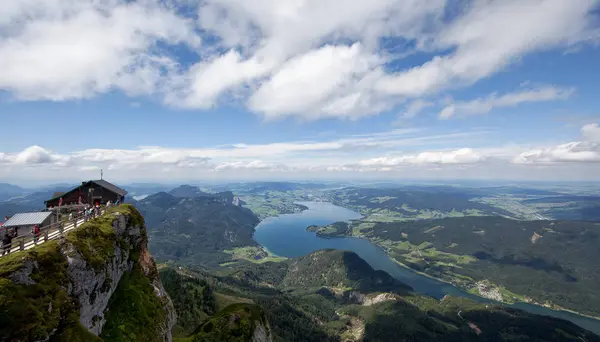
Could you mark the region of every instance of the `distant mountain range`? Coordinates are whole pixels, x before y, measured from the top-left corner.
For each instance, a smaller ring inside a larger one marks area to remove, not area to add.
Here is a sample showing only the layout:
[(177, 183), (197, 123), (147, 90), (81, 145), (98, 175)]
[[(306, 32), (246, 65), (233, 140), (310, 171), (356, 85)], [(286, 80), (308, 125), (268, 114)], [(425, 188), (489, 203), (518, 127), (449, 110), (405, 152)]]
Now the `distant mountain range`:
[(10, 198), (15, 196), (19, 196), (27, 193), (27, 190), (15, 185), (4, 183), (0, 183), (0, 201), (6, 200)]
[(323, 189), (332, 186), (327, 184), (317, 183), (306, 183), (284, 182), (250, 182), (248, 183), (232, 183), (210, 187), (211, 191), (232, 191), (237, 194), (248, 193), (257, 193), (269, 191), (281, 191), (281, 192), (298, 190), (317, 189)]
[(211, 196), (211, 194), (200, 190), (200, 188), (195, 186), (187, 185), (182, 185), (180, 186), (175, 188), (169, 191), (168, 193), (176, 197), (184, 198), (187, 197), (193, 198), (196, 197), (202, 197)]
[(0, 201), (0, 218), (22, 212), (28, 212), (41, 210), (45, 208), (44, 201), (50, 199), (55, 192), (64, 191), (68, 190), (70, 187), (62, 187), (36, 191), (31, 191), (27, 192), (27, 190), (21, 188), (24, 192), (18, 194), (14, 194), (9, 196), (6, 192), (4, 193), (5, 199)]

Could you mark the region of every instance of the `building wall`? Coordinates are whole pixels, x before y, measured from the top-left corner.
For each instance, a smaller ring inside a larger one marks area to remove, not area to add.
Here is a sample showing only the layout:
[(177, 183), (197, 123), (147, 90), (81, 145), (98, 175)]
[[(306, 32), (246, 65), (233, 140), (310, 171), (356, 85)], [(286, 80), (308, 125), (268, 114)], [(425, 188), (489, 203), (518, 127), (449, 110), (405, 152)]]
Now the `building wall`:
[[(114, 202), (121, 197), (117, 194), (102, 187), (96, 185), (92, 183), (81, 186), (76, 190), (66, 195), (62, 196), (63, 200), (63, 205), (72, 204), (77, 204), (78, 202), (79, 196), (81, 196), (82, 203), (87, 204), (94, 204), (98, 202), (103, 205), (109, 201)], [(46, 203), (46, 207), (54, 207), (58, 206), (59, 202), (59, 198), (53, 200)], [(93, 191), (90, 194), (89, 189), (93, 187)]]

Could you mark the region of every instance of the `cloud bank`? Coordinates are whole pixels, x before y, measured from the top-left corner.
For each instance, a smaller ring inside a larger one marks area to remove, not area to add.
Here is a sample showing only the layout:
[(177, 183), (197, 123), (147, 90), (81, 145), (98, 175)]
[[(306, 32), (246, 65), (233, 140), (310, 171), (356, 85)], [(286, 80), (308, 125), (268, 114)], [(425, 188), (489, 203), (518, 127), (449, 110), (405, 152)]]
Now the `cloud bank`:
[[(173, 107), (202, 110), (234, 101), (269, 120), (290, 116), (310, 120), (329, 117), (355, 119), (389, 110), (401, 103), (433, 95), (448, 89), (470, 85), (506, 69), (530, 53), (557, 48), (567, 48), (596, 39), (598, 35), (593, 18), (594, 0), (519, 0), (462, 2), (438, 0), (354, 0), (350, 1), (328, 0), (206, 0), (201, 2), (144, 0), (24, 0), (0, 2), (0, 87), (18, 100), (46, 100), (59, 101), (89, 98), (116, 90), (131, 96), (150, 95)], [(518, 94), (509, 94), (468, 102), (458, 102), (442, 110), (441, 117), (481, 113), (493, 108), (566, 96), (563, 91), (544, 88)], [(394, 67), (406, 57), (419, 52), (428, 52), (434, 57), (420, 65)], [(410, 117), (427, 106), (427, 102), (414, 102), (405, 114)], [(174, 48), (187, 51), (185, 58), (171, 52)]]
[[(173, 179), (195, 179), (255, 177), (264, 179), (265, 175), (278, 178), (337, 178), (344, 176), (350, 178), (366, 174), (376, 177), (409, 178), (429, 177), (444, 178), (521, 178), (548, 179), (562, 172), (567, 179), (596, 179), (600, 166), (600, 127), (596, 122), (581, 127), (581, 140), (534, 148), (514, 145), (480, 148), (466, 147), (470, 142), (489, 132), (481, 131), (434, 134), (419, 129), (399, 129), (366, 135), (351, 135), (328, 140), (314, 140), (261, 144), (244, 144), (199, 148), (171, 148), (152, 146), (143, 146), (133, 149), (89, 149), (58, 153), (39, 146), (32, 146), (18, 152), (0, 151), (0, 177), (6, 179), (29, 177), (44, 179), (60, 179), (96, 177), (101, 169), (119, 179), (151, 179), (155, 176), (167, 174)], [(451, 145), (464, 147), (443, 148)], [(441, 146), (432, 150), (430, 146)]]

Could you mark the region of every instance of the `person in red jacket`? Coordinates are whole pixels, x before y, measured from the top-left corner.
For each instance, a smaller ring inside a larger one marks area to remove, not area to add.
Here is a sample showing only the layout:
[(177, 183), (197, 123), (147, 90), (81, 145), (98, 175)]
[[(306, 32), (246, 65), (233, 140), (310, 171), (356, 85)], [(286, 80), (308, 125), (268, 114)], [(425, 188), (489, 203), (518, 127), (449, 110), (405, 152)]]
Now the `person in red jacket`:
[(41, 235), (41, 231), (38, 225), (34, 225), (32, 229), (33, 238), (34, 244), (38, 245), (37, 244), (38, 240)]

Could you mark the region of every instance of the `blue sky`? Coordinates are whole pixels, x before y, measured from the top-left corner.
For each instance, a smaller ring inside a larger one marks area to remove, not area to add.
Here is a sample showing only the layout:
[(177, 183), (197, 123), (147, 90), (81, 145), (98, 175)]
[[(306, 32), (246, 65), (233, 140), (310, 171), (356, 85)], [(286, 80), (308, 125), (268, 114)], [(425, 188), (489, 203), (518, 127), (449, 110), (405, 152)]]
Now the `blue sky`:
[(4, 123), (0, 148), (0, 182), (49, 182), (94, 177), (102, 167), (108, 178), (122, 181), (288, 179), (447, 179), (600, 180), (600, 14), (594, 0), (418, 1), (368, 0), (340, 1), (293, 0), (121, 1), (44, 1), (1, 2), (0, 9), (0, 111)]

